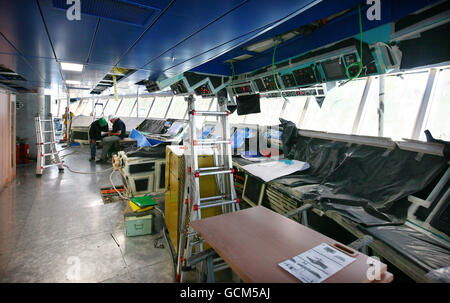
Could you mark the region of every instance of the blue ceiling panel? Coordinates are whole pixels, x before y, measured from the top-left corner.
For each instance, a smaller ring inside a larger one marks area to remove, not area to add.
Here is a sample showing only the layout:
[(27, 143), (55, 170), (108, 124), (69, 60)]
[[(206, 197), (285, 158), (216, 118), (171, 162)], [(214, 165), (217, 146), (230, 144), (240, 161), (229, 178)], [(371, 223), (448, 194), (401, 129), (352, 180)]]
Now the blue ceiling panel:
[[(77, 75), (72, 77), (71, 79), (81, 81), (83, 86), (94, 88), (103, 78), (110, 71), (112, 67), (107, 65), (91, 64), (90, 64), (86, 66), (85, 67), (82, 73), (77, 73)], [(75, 77), (80, 77), (78, 78)]]
[(62, 82), (59, 65), (54, 59), (45, 58), (31, 57), (27, 57), (26, 59), (35, 71), (37, 71), (41, 77), (47, 88), (52, 84), (57, 85), (61, 84)]
[[(89, 15), (98, 18), (107, 19), (140, 26), (144, 26), (151, 22), (155, 15), (159, 13), (160, 9), (143, 4), (132, 3), (131, 1), (103, 0), (101, 1), (81, 1), (80, 6), (81, 12), (85, 15)], [(52, 0), (53, 7), (65, 12), (71, 5), (68, 5), (66, 0)]]
[[(227, 54), (230, 49), (237, 45), (244, 43), (250, 39), (256, 34), (252, 32), (230, 41), (203, 53), (201, 53), (184, 61), (179, 62), (175, 62), (176, 64), (169, 68), (163, 71), (166, 75), (166, 76), (179, 74), (187, 70), (189, 70), (202, 73), (206, 73), (222, 75), (231, 75), (231, 66), (228, 64), (217, 64), (213, 70), (206, 68), (210, 65), (204, 64), (204, 63), (215, 60), (215, 57), (221, 58), (221, 55), (225, 53)], [(266, 29), (271, 26), (269, 25), (255, 32), (260, 32)], [(193, 68), (192, 66), (197, 66)]]
[(28, 81), (42, 81), (42, 79), (36, 70), (33, 69), (23, 56), (17, 55), (1, 53), (0, 56), (0, 64), (7, 68), (12, 70), (20, 75)]
[(90, 62), (98, 64), (107, 64), (112, 66), (116, 64), (120, 55), (124, 53), (139, 37), (143, 33), (144, 29), (141, 27), (134, 26), (129, 24), (121, 23), (109, 20), (102, 19), (100, 22), (96, 37), (93, 46)]
[[(263, 2), (264, 1), (249, 1), (237, 9), (224, 16), (184, 42), (179, 44), (165, 55), (151, 61), (144, 67), (157, 73), (160, 71), (166, 70), (173, 65), (169, 57), (172, 56), (181, 61), (187, 60), (199, 53), (203, 53), (215, 48), (217, 49), (209, 54), (213, 57), (218, 55), (223, 51), (223, 47), (217, 47), (225, 41), (229, 41), (246, 34), (260, 30), (267, 25), (293, 16), (301, 10), (318, 1), (308, 0), (296, 1), (294, 6), (292, 1)], [(229, 46), (228, 49), (237, 46), (244, 41), (236, 41)], [(196, 65), (193, 63), (183, 65), (189, 68), (194, 68)]]
[(146, 79), (148, 79), (151, 74), (151, 72), (147, 70), (138, 70), (136, 71), (127, 77), (120, 80), (120, 84), (119, 86), (123, 87), (126, 85), (127, 85), (131, 86), (140, 81)]
[[(162, 16), (145, 34), (129, 52), (125, 53), (117, 64), (122, 67), (141, 68), (148, 62), (179, 43), (217, 18), (241, 4), (244, 0), (216, 1), (212, 1), (201, 0), (197, 1), (176, 1)], [(204, 41), (204, 44), (209, 44), (209, 41)], [(193, 53), (197, 50), (191, 50)]]
[[(384, 1), (381, 7), (381, 20), (370, 21), (364, 17), (368, 8), (366, 1), (356, 0), (344, 0), (340, 1), (328, 0), (324, 0), (323, 2), (312, 8), (304, 14), (301, 14), (287, 21), (281, 25), (253, 39), (233, 50), (196, 68), (196, 71), (208, 73), (219, 73), (229, 69), (230, 64), (225, 61), (249, 52), (242, 49), (247, 45), (273, 37), (287, 32), (303, 25), (334, 14), (347, 9), (356, 9), (343, 16), (339, 17), (307, 37), (298, 37), (291, 40), (278, 46), (276, 56), (276, 62), (279, 62), (337, 41), (351, 37), (359, 33), (358, 18), (356, 7), (360, 2), (362, 5), (362, 12), (363, 30), (367, 31), (396, 20), (435, 2), (436, 0), (427, 1), (423, 0), (410, 1), (408, 5), (404, 5), (403, 1), (396, 0)], [(258, 54), (254, 57), (234, 64), (236, 74), (253, 71), (272, 63), (273, 48), (261, 54)]]
[(39, 9), (36, 1), (26, 0), (15, 0), (13, 1), (0, 1), (0, 30), (21, 54), (28, 56), (55, 58), (39, 11)]
[[(320, 19), (340, 12), (349, 8), (355, 7), (360, 3), (365, 1), (359, 0), (346, 0), (336, 1), (325, 0), (308, 10), (306, 13), (297, 15), (278, 26), (246, 42), (245, 45), (250, 45), (257, 42), (283, 34), (301, 26), (305, 25)], [(241, 55), (249, 53), (242, 46), (234, 49), (218, 60), (214, 63), (220, 62), (222, 63), (229, 59), (237, 57)]]
[(19, 54), (12, 46), (3, 36), (0, 31), (0, 53), (12, 54), (17, 55)]
[[(29, 86), (48, 87), (50, 83), (61, 86), (64, 80), (79, 80), (82, 86), (92, 88), (116, 65), (139, 70), (121, 81), (120, 87), (131, 86), (135, 83), (149, 77), (154, 80), (176, 75), (189, 70), (206, 73), (231, 75), (230, 65), (226, 60), (245, 54), (245, 46), (282, 34), (309, 23), (352, 8), (351, 12), (336, 18), (307, 36), (299, 36), (279, 45), (277, 49), (276, 63), (358, 34), (357, 5), (363, 3), (363, 15), (368, 7), (365, 0), (232, 0), (220, 1), (198, 0), (193, 1), (171, 0), (82, 0), (81, 21), (69, 21), (66, 17), (67, 0), (0, 0), (0, 63), (17, 72), (27, 79)], [(363, 17), (363, 26), (367, 41), (376, 41), (389, 37), (388, 24), (440, 0), (412, 0), (407, 2), (399, 0), (381, 0), (382, 21), (369, 21)], [(236, 74), (252, 71), (271, 64), (273, 48), (260, 54), (252, 53), (255, 57), (235, 63)], [(59, 61), (85, 63), (83, 73), (60, 71)]]
[(82, 14), (80, 21), (75, 20), (69, 21), (66, 16), (66, 11), (54, 8), (51, 0), (40, 0), (39, 2), (48, 28), (50, 37), (58, 60), (63, 61), (79, 63), (85, 63), (88, 57), (92, 41), (98, 21), (97, 17)]

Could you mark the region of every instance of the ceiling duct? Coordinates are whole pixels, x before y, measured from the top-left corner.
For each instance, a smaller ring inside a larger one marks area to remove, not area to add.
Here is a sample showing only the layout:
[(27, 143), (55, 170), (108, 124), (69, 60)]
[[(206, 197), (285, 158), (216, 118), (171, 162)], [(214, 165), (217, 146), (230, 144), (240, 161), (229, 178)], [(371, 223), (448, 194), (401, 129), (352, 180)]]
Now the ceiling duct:
[(114, 87), (114, 75), (116, 78), (116, 82), (118, 82), (123, 79), (130, 75), (136, 71), (135, 69), (131, 69), (116, 67), (115, 67), (111, 69), (111, 70), (97, 85), (90, 93), (91, 94), (100, 94), (105, 90), (110, 87)]

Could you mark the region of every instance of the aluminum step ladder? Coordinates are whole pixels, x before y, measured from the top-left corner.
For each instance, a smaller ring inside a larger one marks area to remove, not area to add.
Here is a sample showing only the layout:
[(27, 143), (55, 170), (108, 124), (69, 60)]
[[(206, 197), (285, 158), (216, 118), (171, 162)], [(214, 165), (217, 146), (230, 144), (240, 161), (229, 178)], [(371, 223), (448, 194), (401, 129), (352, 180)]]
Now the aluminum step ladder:
[(37, 156), (36, 171), (36, 175), (40, 176), (45, 168), (54, 166), (58, 166), (59, 171), (64, 172), (63, 163), (59, 155), (59, 152), (56, 147), (55, 135), (53, 119), (51, 114), (46, 117), (41, 119), (39, 115), (35, 117), (35, 124), (37, 144)]
[[(223, 213), (239, 211), (239, 201), (235, 192), (233, 174), (231, 141), (228, 117), (230, 113), (227, 109), (227, 97), (218, 97), (218, 111), (196, 111), (195, 106), (195, 98), (191, 95), (185, 99), (188, 103), (189, 125), (189, 138), (184, 140), (185, 169), (184, 202), (182, 207), (177, 267), (177, 281), (185, 283), (186, 273), (191, 269), (189, 263), (195, 247), (195, 255), (203, 251), (203, 241), (188, 224), (192, 221), (201, 220), (201, 209), (221, 206)], [(196, 116), (210, 116), (217, 117), (216, 139), (208, 139), (198, 138), (196, 123)], [(204, 176), (215, 176), (218, 191), (218, 195), (210, 197), (200, 197), (200, 178)], [(214, 166), (199, 168), (198, 157), (200, 155), (213, 154)], [(215, 259), (214, 271), (222, 270), (228, 266), (219, 257)], [(196, 265), (200, 279), (204, 269), (204, 262)]]

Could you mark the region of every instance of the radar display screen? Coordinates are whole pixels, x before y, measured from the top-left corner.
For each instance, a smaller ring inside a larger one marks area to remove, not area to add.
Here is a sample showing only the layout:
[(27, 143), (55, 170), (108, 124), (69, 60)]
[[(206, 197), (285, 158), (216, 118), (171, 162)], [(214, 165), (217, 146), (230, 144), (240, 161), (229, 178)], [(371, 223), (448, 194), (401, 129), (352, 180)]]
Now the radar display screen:
[(324, 62), (321, 64), (327, 80), (337, 80), (341, 79), (346, 78), (345, 71), (343, 64), (341, 64), (340, 58), (332, 60), (331, 60)]

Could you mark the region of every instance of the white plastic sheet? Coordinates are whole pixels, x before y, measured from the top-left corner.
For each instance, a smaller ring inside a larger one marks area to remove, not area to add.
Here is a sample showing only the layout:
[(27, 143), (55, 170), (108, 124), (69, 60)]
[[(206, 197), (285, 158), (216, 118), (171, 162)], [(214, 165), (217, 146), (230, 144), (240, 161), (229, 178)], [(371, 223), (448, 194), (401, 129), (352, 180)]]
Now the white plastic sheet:
[(295, 160), (277, 160), (279, 161), (274, 161), (252, 164), (246, 165), (242, 167), (246, 172), (262, 179), (263, 181), (268, 182), (277, 178), (291, 174), (295, 172), (302, 171), (307, 169), (311, 166), (308, 163)]

